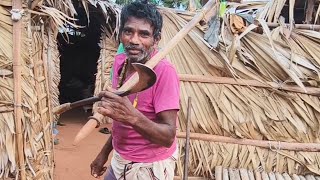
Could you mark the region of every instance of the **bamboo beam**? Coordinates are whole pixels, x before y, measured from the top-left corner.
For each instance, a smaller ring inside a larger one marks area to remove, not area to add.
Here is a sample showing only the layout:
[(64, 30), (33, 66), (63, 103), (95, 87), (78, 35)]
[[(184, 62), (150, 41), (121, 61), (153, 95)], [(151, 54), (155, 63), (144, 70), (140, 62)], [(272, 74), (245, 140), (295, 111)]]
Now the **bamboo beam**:
[(48, 42), (47, 53), (46, 62), (44, 62), (44, 67), (47, 81), (46, 82), (47, 89), (48, 95), (48, 100), (49, 114), (50, 122), (52, 122), (54, 121), (52, 109), (52, 100), (51, 88), (53, 83), (52, 75), (51, 73), (52, 69), (50, 69), (52, 62), (52, 46), (51, 48), (52, 40), (51, 32), (51, 28), (50, 25), (47, 29), (48, 37)]
[(191, 113), (191, 103), (192, 105), (191, 97), (188, 97), (188, 101), (187, 116), (186, 115), (187, 119), (186, 136), (185, 151), (184, 168), (183, 180), (187, 180), (188, 178), (188, 171), (189, 155), (189, 150), (190, 144), (189, 146), (190, 138), (190, 129)]
[[(21, 55), (22, 33), (22, 20), (20, 19), (13, 19), (13, 35), (12, 33), (13, 39), (13, 66), (14, 88), (14, 109), (15, 123), (16, 139), (16, 143), (18, 154), (20, 177), (21, 180), (25, 180), (26, 178), (25, 162), (24, 149), (24, 145), (22, 127), (22, 96), (21, 73), (22, 69), (21, 62)], [(12, 3), (12, 9), (15, 10), (22, 10), (22, 1), (20, 0), (13, 0)]]
[[(320, 143), (292, 143), (288, 142), (272, 141), (262, 140), (244, 139), (240, 139), (229, 137), (215, 135), (207, 134), (194, 133), (190, 133), (190, 139), (206, 141), (215, 142), (226, 143), (244, 145), (248, 145), (253, 146), (270, 149), (270, 148), (284, 150), (296, 151), (313, 152), (320, 152)], [(186, 138), (185, 132), (177, 132), (177, 137), (180, 138)]]
[(307, 24), (311, 23), (313, 16), (314, 8), (315, 4), (315, 0), (308, 0), (307, 3), (307, 8), (306, 12), (305, 23)]
[[(318, 31), (320, 30), (320, 25), (308, 24), (296, 24), (295, 23), (294, 28), (299, 29), (313, 30)], [(267, 23), (267, 25), (271, 28), (275, 28), (281, 25), (277, 23)], [(285, 24), (286, 26), (290, 26), (290, 24)]]
[[(188, 179), (189, 180), (210, 180), (208, 178), (200, 177), (193, 176), (189, 176)], [(174, 180), (182, 180), (182, 178), (178, 176), (174, 176)]]
[(249, 86), (267, 88), (281, 90), (283, 90), (297, 93), (301, 93), (316, 96), (320, 96), (320, 88), (308, 87), (306, 87), (307, 92), (306, 92), (298, 86), (292, 85), (288, 85), (282, 84), (284, 85), (279, 85), (278, 83), (270, 82), (263, 83), (259, 81), (255, 80), (237, 80), (233, 78), (225, 77), (215, 77), (211, 76), (195, 75), (183, 74), (179, 74), (180, 81), (195, 82), (207, 83), (222, 84), (238, 85), (243, 86)]
[(215, 180), (223, 180), (223, 170), (222, 166), (216, 166), (215, 169)]

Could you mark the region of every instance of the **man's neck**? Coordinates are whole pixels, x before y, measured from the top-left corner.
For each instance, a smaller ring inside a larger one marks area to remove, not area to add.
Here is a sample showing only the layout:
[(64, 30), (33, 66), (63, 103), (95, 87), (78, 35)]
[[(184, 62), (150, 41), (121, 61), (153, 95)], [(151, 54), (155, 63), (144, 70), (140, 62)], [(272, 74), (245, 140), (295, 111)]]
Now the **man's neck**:
[[(128, 61), (128, 65), (126, 73), (127, 75), (128, 76), (134, 72), (135, 71), (133, 67), (132, 63), (136, 63), (135, 62), (132, 62), (129, 58)], [(148, 57), (138, 62), (137, 63), (145, 64), (150, 58), (150, 54)]]

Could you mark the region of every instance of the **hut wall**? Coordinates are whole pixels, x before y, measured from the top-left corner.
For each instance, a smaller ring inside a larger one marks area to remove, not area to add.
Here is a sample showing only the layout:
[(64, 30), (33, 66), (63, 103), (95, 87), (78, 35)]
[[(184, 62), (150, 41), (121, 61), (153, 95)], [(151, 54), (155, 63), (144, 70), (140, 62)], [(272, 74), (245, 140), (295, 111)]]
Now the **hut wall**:
[[(0, 76), (0, 128), (0, 178), (14, 177), (18, 178), (20, 171), (25, 171), (27, 179), (53, 179), (53, 152), (52, 129), (52, 123), (53, 119), (50, 106), (51, 100), (48, 73), (47, 55), (45, 43), (48, 43), (48, 36), (42, 23), (34, 24), (29, 13), (25, 12), (22, 19), (22, 28), (20, 29), (22, 34), (21, 51), (21, 83), (22, 101), (21, 105), (22, 113), (22, 137), (23, 149), (18, 149), (17, 142), (17, 131), (15, 125), (18, 120), (14, 115), (14, 108), (15, 104), (14, 95), (14, 90), (15, 78), (13, 75), (13, 35), (13, 30), (10, 10), (12, 9), (11, 5), (12, 1), (0, 1), (0, 8)], [(18, 160), (18, 152), (22, 152), (24, 164), (20, 164)]]
[[(284, 150), (280, 142), (319, 143), (319, 125), (320, 101), (319, 97), (305, 94), (275, 91), (271, 89), (228, 84), (222, 80), (219, 84), (213, 83), (190, 81), (185, 77), (181, 82), (181, 90), (179, 120), (180, 131), (186, 132), (188, 97), (192, 97), (190, 132), (195, 133), (215, 135), (219, 137), (230, 137), (239, 140), (243, 139), (258, 140), (264, 143), (271, 141), (279, 142), (279, 145), (264, 148), (253, 146), (231, 143), (197, 140), (191, 140), (189, 152), (188, 170), (189, 175), (194, 175), (202, 177), (214, 178), (214, 170), (217, 165), (226, 168), (230, 168), (256, 170), (270, 172), (285, 172), (291, 174), (320, 174), (320, 152), (308, 152), (308, 149), (296, 151)], [(225, 42), (221, 42), (217, 50), (210, 50), (204, 42), (202, 29), (194, 28), (168, 55), (182, 78), (184, 74), (205, 77), (213, 79), (218, 78), (233, 79), (235, 74), (243, 80), (247, 80), (252, 78), (263, 79), (262, 82), (272, 81), (271, 74), (284, 82), (290, 78), (276, 62), (271, 66), (268, 52), (272, 52), (268, 39), (264, 34), (250, 33), (245, 36), (238, 49), (242, 48), (254, 55), (252, 59), (260, 69), (259, 73), (255, 74), (245, 58), (238, 52), (232, 65), (228, 58), (231, 44), (225, 44), (229, 39), (225, 36)], [(188, 21), (169, 10), (163, 11), (164, 23), (161, 46), (164, 47)], [(181, 176), (183, 172), (185, 153), (185, 141), (183, 137), (179, 140), (180, 154), (177, 166), (177, 174)], [(318, 36), (314, 35), (308, 39), (294, 30), (294, 38), (305, 39), (308, 43), (319, 42)], [(277, 48), (278, 52), (282, 52), (284, 40), (275, 39), (274, 44)], [(318, 74), (303, 70), (306, 76), (316, 78)], [(296, 47), (297, 51), (306, 53), (302, 48)], [(305, 54), (306, 60), (309, 59), (309, 55)], [(258, 51), (255, 55), (251, 51)], [(288, 58), (289, 65), (292, 59)], [(262, 65), (269, 67), (264, 69)], [(286, 55), (278, 54), (282, 57)], [(307, 32), (318, 34), (316, 32)], [(247, 46), (249, 44), (254, 47)]]

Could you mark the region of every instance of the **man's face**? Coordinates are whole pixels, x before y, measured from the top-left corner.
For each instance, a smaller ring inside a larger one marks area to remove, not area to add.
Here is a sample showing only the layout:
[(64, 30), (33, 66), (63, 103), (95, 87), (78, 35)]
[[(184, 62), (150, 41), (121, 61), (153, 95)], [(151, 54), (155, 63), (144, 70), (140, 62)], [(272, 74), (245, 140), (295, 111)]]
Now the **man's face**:
[(123, 43), (127, 57), (132, 62), (136, 62), (145, 63), (147, 59), (153, 51), (155, 47), (158, 43), (159, 39), (155, 39), (153, 35), (154, 28), (151, 25), (147, 20), (133, 17), (129, 17), (125, 24), (121, 33), (121, 42)]

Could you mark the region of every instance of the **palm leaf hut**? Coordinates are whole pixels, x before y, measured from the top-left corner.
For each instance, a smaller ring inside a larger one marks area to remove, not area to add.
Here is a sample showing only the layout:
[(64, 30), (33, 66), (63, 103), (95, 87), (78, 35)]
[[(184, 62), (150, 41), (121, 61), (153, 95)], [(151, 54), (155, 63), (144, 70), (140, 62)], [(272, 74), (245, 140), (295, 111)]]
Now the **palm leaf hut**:
[[(307, 2), (278, 0), (268, 1), (248, 1), (228, 2), (226, 13), (222, 13), (223, 5), (217, 3), (205, 17), (202, 10), (192, 12), (161, 8), (164, 19), (163, 35), (160, 46), (164, 47), (198, 12), (203, 14), (203, 20), (166, 55), (176, 65), (181, 81), (181, 110), (179, 114), (179, 133), (180, 154), (177, 164), (177, 177), (182, 177), (187, 152), (187, 175), (211, 179), (318, 179), (320, 174), (319, 133), (320, 104), (319, 99), (319, 49), (320, 35), (317, 29), (319, 9), (318, 3), (313, 0)], [(14, 177), (18, 179), (53, 179), (54, 156), (53, 149), (52, 125), (58, 117), (53, 115), (53, 108), (68, 99), (59, 98), (68, 85), (74, 84), (85, 90), (71, 101), (91, 94), (90, 86), (94, 83), (94, 94), (98, 93), (109, 82), (109, 74), (118, 45), (117, 34), (120, 7), (111, 2), (94, 0), (86, 1), (25, 1), (5, 0), (0, 2), (0, 80), (1, 158), (0, 177)], [(70, 47), (71, 42), (76, 45), (85, 37), (99, 46), (92, 50), (93, 67), (88, 74), (90, 81), (85, 83), (76, 75), (65, 75), (67, 67), (81, 67), (81, 63), (74, 61), (68, 63), (64, 60), (73, 55), (71, 50), (67, 53), (62, 52), (66, 49), (75, 49), (82, 47)], [(186, 148), (187, 119), (190, 119), (190, 147)], [(70, 76), (74, 78), (63, 79)]]

